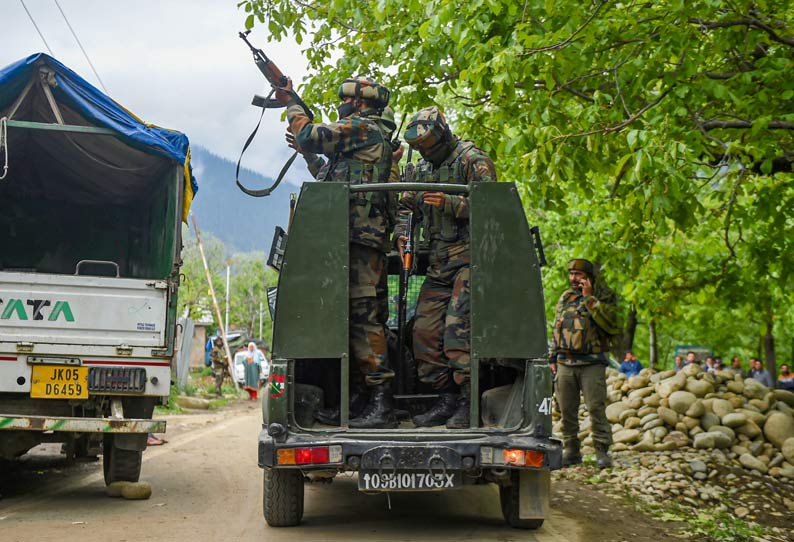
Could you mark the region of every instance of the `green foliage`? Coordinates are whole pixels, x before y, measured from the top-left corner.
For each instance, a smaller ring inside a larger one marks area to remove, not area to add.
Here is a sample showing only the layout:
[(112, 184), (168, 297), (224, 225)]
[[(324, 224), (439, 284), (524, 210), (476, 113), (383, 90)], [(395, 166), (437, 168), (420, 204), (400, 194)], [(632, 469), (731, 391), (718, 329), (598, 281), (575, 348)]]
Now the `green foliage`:
[[(277, 273), (266, 267), (264, 254), (260, 252), (238, 253), (227, 257), (227, 249), (222, 242), (204, 231), (201, 236), (207, 263), (222, 317), (225, 317), (226, 287), (226, 265), (230, 266), (229, 326), (230, 330), (241, 330), (251, 336), (258, 335), (260, 302), (262, 304), (263, 330), (263, 338), (266, 342), (270, 341), (272, 325), (267, 303), (267, 288), (277, 284)], [(182, 238), (186, 240), (182, 253), (183, 264), (182, 271), (184, 277), (179, 292), (179, 315), (187, 312), (194, 319), (198, 319), (207, 313), (216, 321), (211, 297), (201, 256), (195, 237), (184, 227)]]
[(665, 343), (696, 342), (757, 353), (759, 336), (769, 330), (788, 347), (794, 322), (791, 288), (794, 234), (792, 164), (794, 160), (794, 77), (794, 31), (789, 1), (730, 3), (709, 0), (644, 2), (471, 0), (381, 0), (371, 3), (342, 0), (319, 0), (308, 3), (285, 0), (244, 0), (248, 28), (262, 29), (270, 40), (294, 39), (304, 49), (311, 73), (300, 89), (307, 102), (332, 119), (338, 81), (353, 74), (369, 74), (391, 87), (398, 117), (432, 103), (444, 107), (457, 135), (472, 139), (494, 157), (501, 180), (517, 182), (531, 222), (541, 224), (551, 265), (545, 272), (549, 316), (565, 283), (564, 264), (572, 255), (600, 260), (609, 283), (637, 312), (642, 325), (653, 319)]
[(176, 399), (179, 395), (178, 385), (174, 384), (171, 384), (169, 394), (167, 405), (157, 405), (155, 408), (155, 415), (176, 414), (183, 412), (183, 409), (177, 404)]

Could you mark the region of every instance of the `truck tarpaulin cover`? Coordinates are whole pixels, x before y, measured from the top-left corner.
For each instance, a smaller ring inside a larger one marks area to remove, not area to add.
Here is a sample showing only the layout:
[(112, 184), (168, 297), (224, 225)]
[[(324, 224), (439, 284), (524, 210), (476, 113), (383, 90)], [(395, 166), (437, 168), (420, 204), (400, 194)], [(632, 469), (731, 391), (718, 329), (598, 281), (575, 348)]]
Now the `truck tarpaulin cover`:
[[(27, 96), (19, 104), (16, 112), (10, 120), (50, 123), (57, 122), (53, 111), (40, 87), (39, 81), (43, 72), (51, 76), (48, 84), (65, 124), (106, 128), (118, 133), (117, 137), (107, 136), (100, 138), (69, 138), (71, 145), (48, 145), (42, 140), (31, 151), (31, 145), (11, 132), (28, 132), (9, 129), (8, 151), (10, 160), (9, 167), (13, 168), (15, 152), (43, 154), (52, 167), (74, 169), (78, 165), (83, 186), (80, 187), (81, 197), (90, 200), (116, 196), (120, 199), (140, 197), (140, 192), (151, 189), (151, 179), (161, 177), (162, 170), (175, 162), (184, 166), (185, 181), (182, 214), (184, 220), (199, 186), (192, 175), (189, 141), (184, 134), (145, 123), (55, 59), (43, 53), (38, 53), (0, 69), (0, 118), (6, 117), (33, 80)], [(58, 189), (49, 183), (47, 190)], [(107, 175), (109, 167), (113, 170), (113, 175)], [(68, 197), (73, 198), (77, 195), (72, 192)], [(38, 177), (46, 176), (45, 170)]]

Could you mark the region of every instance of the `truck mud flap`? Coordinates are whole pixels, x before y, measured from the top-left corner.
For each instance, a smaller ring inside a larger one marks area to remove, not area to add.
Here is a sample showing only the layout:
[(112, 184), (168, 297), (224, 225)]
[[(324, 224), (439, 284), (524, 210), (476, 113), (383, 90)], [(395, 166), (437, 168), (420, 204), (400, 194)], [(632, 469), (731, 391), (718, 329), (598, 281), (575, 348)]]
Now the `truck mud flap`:
[(0, 413), (0, 430), (55, 432), (124, 434), (132, 435), (165, 432), (166, 422), (162, 420), (134, 419), (113, 419), (66, 417), (28, 416), (6, 415)]
[(550, 471), (544, 469), (542, 470), (521, 470), (519, 473), (519, 519), (543, 519), (549, 517), (550, 477)]

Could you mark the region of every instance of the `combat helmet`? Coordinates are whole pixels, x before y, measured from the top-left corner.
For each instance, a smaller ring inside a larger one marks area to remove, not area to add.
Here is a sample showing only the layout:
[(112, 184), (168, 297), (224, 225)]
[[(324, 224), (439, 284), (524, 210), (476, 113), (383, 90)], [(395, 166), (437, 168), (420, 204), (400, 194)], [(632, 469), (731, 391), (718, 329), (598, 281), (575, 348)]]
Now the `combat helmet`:
[(406, 142), (413, 147), (419, 150), (423, 154), (432, 154), (434, 150), (441, 145), (449, 143), (452, 139), (452, 135), (450, 129), (442, 112), (435, 105), (421, 110), (413, 116), (407, 127), (404, 137)]
[(359, 77), (345, 79), (340, 85), (338, 93), (339, 98), (343, 99), (348, 97), (367, 100), (378, 110), (383, 110), (389, 103), (390, 95), (390, 91), (384, 86), (372, 79), (367, 77), (357, 76)]

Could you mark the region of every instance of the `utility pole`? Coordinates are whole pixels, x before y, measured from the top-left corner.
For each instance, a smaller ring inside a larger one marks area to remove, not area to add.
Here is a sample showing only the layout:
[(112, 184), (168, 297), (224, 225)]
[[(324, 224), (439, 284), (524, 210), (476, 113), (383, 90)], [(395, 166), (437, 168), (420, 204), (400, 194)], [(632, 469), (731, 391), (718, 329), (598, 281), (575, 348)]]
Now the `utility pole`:
[(258, 338), (262, 340), (263, 332), (263, 304), (260, 300), (259, 309), (259, 333)]
[(225, 321), (224, 325), (225, 329), (228, 329), (229, 321), (229, 311), (230, 289), (230, 263), (227, 259), (226, 276), (226, 289), (225, 312)]
[(218, 302), (211, 278), (211, 274), (207, 262), (202, 243), (200, 238), (200, 234), (197, 222), (193, 213), (191, 211), (190, 216), (193, 223), (195, 233), (203, 264), (208, 285), (211, 295), (216, 317), (218, 321), (227, 357), (227, 364), (230, 376), (237, 392), (240, 389), (234, 376), (234, 369), (232, 365), (233, 361), (229, 347), (227, 338), (226, 329), (222, 320)]

